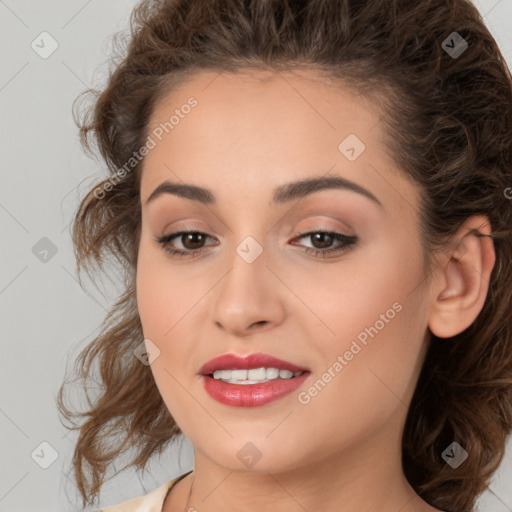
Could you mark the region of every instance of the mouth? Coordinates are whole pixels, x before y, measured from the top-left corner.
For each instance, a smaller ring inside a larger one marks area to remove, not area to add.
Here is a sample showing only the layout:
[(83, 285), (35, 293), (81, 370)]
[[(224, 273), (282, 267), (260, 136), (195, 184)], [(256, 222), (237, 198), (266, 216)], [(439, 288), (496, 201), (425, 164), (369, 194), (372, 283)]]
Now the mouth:
[(199, 371), (204, 387), (210, 396), (222, 404), (238, 407), (251, 407), (263, 405), (287, 395), (302, 385), (312, 372), (308, 369), (301, 367), (293, 363), (264, 354), (252, 354), (246, 357), (242, 357), (232, 354), (224, 354), (206, 363)]
[(200, 369), (198, 373), (205, 376), (211, 376), (214, 378), (244, 380), (259, 380), (281, 378), (292, 378), (303, 372), (309, 371), (309, 369), (279, 358), (274, 357), (267, 354), (258, 353), (241, 356), (234, 354), (226, 353), (211, 360), (204, 364)]
[(227, 369), (217, 370), (214, 372), (205, 376), (231, 384), (250, 385), (263, 383), (279, 379), (286, 380), (295, 378), (307, 372), (304, 371), (292, 372), (286, 369), (281, 369), (273, 367), (266, 368), (261, 366), (260, 368), (242, 369)]

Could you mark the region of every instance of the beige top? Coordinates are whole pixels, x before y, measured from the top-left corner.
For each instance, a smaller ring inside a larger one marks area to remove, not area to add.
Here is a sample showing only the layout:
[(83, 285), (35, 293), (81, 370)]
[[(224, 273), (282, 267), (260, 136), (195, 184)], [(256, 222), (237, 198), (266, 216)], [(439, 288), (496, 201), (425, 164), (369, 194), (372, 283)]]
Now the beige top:
[(163, 504), (167, 495), (176, 483), (192, 472), (191, 470), (167, 482), (161, 486), (153, 490), (145, 495), (130, 499), (119, 504), (98, 510), (97, 512), (162, 512)]

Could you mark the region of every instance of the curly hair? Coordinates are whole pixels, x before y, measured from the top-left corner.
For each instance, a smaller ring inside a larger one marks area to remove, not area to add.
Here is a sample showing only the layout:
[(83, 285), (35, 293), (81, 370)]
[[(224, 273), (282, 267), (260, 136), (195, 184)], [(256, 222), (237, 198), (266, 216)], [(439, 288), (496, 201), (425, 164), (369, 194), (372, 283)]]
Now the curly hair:
[[(107, 82), (101, 91), (90, 89), (82, 93), (90, 100), (77, 122), (82, 145), (89, 154), (98, 150), (108, 166), (108, 176), (85, 194), (75, 215), (72, 234), (78, 273), (107, 272), (105, 265), (112, 257), (122, 270), (123, 291), (104, 319), (102, 332), (83, 349), (75, 365), (78, 378), (92, 381), (95, 365), (99, 368), (100, 390), (85, 412), (71, 412), (63, 402), (64, 383), (58, 391), (58, 410), (79, 432), (71, 466), (84, 504), (95, 502), (112, 462), (129, 449), (137, 450), (125, 467), (145, 468), (150, 458), (181, 435), (157, 388), (150, 368), (132, 355), (144, 337), (137, 308), (135, 281), (141, 217), (139, 188), (142, 158), (126, 173), (126, 164), (147, 139), (149, 120), (155, 105), (174, 85), (201, 70), (236, 73), (251, 68), (291, 70), (302, 66), (320, 71), (359, 94), (379, 99), (383, 109), (384, 141), (398, 167), (421, 191), (420, 228), (428, 268), (434, 253), (446, 243), (469, 216), (483, 214), (489, 219), (496, 258), (485, 303), (475, 322), (458, 335), (442, 341), (430, 332), (430, 342), (402, 433), (402, 463), (405, 476), (420, 497), (433, 506), (449, 512), (467, 512), (486, 488), (503, 458), (507, 438), (512, 428), (512, 210), (512, 77), (503, 56), (475, 6), (468, 0), (351, 0), (143, 0), (131, 11), (130, 30), (116, 35)], [(454, 440), (468, 452), (468, 459), (456, 469), (447, 466), (441, 453)], [(459, 55), (449, 54), (459, 36), (468, 44)]]

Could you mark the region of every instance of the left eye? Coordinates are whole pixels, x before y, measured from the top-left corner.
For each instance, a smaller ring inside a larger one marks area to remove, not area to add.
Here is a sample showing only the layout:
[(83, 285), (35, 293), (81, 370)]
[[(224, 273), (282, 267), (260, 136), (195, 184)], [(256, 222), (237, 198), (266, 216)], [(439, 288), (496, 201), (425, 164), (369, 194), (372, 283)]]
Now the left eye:
[[(204, 233), (196, 231), (181, 231), (160, 237), (155, 240), (164, 248), (164, 250), (172, 256), (181, 258), (186, 257), (192, 257), (204, 249), (203, 244), (206, 238), (212, 238)], [(321, 255), (325, 258), (325, 254), (340, 253), (349, 249), (357, 242), (357, 237), (340, 233), (328, 231), (311, 231), (300, 235), (293, 240), (298, 240), (310, 237), (314, 244), (319, 243), (320, 247), (306, 247), (304, 252), (308, 254)], [(175, 238), (179, 239), (184, 249), (177, 249), (171, 246)], [(333, 248), (329, 247), (333, 241), (338, 241), (339, 245)], [(315, 237), (312, 235), (321, 235)]]

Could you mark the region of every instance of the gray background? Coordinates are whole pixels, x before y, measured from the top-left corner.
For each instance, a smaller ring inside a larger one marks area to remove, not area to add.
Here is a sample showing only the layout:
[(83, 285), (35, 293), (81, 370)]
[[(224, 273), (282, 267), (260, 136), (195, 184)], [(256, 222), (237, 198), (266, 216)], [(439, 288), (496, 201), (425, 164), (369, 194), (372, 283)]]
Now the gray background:
[[(55, 406), (56, 391), (81, 348), (98, 332), (100, 323), (116, 294), (115, 287), (106, 282), (103, 288), (88, 287), (86, 292), (78, 285), (69, 233), (69, 224), (79, 200), (90, 186), (104, 175), (104, 165), (85, 156), (81, 149), (71, 113), (73, 99), (88, 86), (100, 86), (104, 79), (112, 34), (127, 27), (134, 0), (51, 0), (44, 2), (24, 0), (0, 0), (0, 39), (2, 46), (0, 72), (1, 152), (0, 224), (1, 248), (0, 283), (0, 327), (2, 335), (0, 405), (0, 512), (40, 511), (69, 512), (81, 509), (75, 486), (67, 473), (76, 436), (61, 425)], [(185, 438), (181, 450), (173, 446), (160, 461), (153, 462), (143, 477), (129, 469), (104, 486), (101, 496), (101, 506), (108, 506), (145, 493), (193, 467), (193, 454), (190, 442)], [(512, 0), (479, 0), (476, 4), (512, 68)], [(490, 488), (478, 502), (478, 512), (512, 512), (512, 444), (510, 440), (506, 457), (492, 481)], [(38, 36), (46, 30), (58, 45), (57, 51), (43, 59), (30, 45), (36, 41), (40, 53), (52, 49), (49, 36)], [(52, 449), (58, 457), (46, 470), (40, 466), (51, 462)]]

